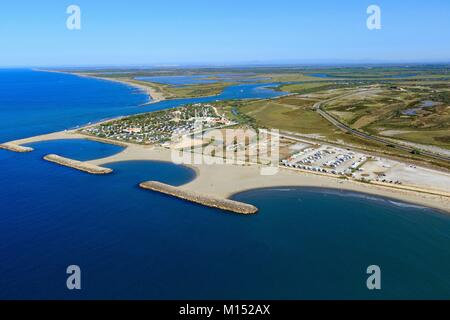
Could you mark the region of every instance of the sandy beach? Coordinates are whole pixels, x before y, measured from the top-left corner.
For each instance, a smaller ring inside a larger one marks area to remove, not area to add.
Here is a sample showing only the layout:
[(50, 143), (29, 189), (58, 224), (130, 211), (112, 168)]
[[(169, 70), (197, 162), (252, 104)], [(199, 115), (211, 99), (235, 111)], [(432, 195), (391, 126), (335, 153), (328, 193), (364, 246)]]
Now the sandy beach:
[(149, 97), (148, 102), (143, 105), (146, 105), (156, 103), (165, 100), (166, 98), (162, 93), (156, 90), (150, 85), (144, 85), (136, 83), (130, 80), (122, 80), (104, 77), (101, 77), (87, 73), (74, 73), (62, 71), (54, 70), (38, 69), (34, 69), (37, 71), (46, 72), (50, 72), (66, 74), (82, 77), (105, 80), (106, 81), (110, 81), (119, 83), (136, 88), (144, 92)]
[(150, 97), (149, 101), (144, 105), (156, 103), (162, 101), (166, 99), (164, 95), (160, 92), (153, 88), (150, 84), (148, 85), (139, 84), (130, 80), (122, 80), (103, 77), (94, 76), (89, 74), (74, 74), (77, 75), (82, 76), (110, 81), (119, 83), (137, 88), (144, 92)]
[[(400, 188), (395, 186), (363, 183), (351, 180), (345, 180), (337, 178), (281, 168), (277, 174), (272, 176), (264, 176), (260, 174), (261, 165), (218, 165), (196, 164), (187, 166), (193, 168), (197, 174), (196, 178), (188, 184), (181, 186), (182, 189), (199, 192), (218, 197), (228, 198), (237, 193), (260, 188), (283, 187), (314, 187), (353, 191), (390, 198), (394, 200), (402, 201), (442, 210), (450, 213), (450, 194), (440, 193), (433, 190), (429, 194), (418, 188), (409, 190)], [(171, 153), (168, 149), (157, 147), (131, 145), (122, 152), (107, 158), (94, 160), (89, 162), (98, 165), (104, 165), (114, 162), (137, 160), (151, 160), (171, 162)]]
[[(183, 190), (202, 193), (221, 198), (228, 198), (237, 193), (254, 189), (265, 188), (304, 187), (326, 188), (358, 192), (370, 195), (381, 196), (395, 200), (437, 209), (450, 213), (450, 192), (433, 190), (425, 188), (402, 186), (367, 183), (320, 174), (289, 169), (280, 167), (277, 174), (270, 176), (264, 176), (260, 174), (261, 165), (213, 164), (191, 164), (185, 165), (196, 171), (196, 179), (180, 187)], [(109, 163), (139, 160), (172, 162), (171, 150), (162, 147), (141, 145), (107, 140), (81, 134), (73, 130), (69, 130), (9, 142), (18, 145), (22, 145), (35, 142), (65, 139), (86, 139), (104, 143), (119, 144), (125, 148), (122, 152), (105, 158), (93, 160), (85, 162), (98, 166), (105, 166)], [(142, 181), (136, 181), (136, 183), (144, 182), (144, 177)]]

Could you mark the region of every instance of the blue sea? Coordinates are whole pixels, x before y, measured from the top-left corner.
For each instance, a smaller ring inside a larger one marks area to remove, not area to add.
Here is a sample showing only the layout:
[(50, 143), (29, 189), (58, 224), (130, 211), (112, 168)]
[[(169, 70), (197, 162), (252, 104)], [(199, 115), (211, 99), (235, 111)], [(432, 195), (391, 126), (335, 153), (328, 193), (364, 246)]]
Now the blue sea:
[[(121, 147), (82, 140), (45, 142), (33, 144), (34, 152), (21, 154), (0, 150), (0, 299), (340, 299), (388, 299), (448, 298), (450, 294), (450, 216), (434, 210), (361, 194), (334, 190), (291, 187), (254, 190), (235, 195), (234, 199), (254, 204), (261, 209), (257, 215), (245, 216), (226, 213), (140, 189), (138, 183), (151, 179), (180, 186), (196, 177), (190, 168), (162, 162), (136, 161), (106, 164), (115, 171), (107, 176), (93, 176), (41, 160), (44, 154), (53, 153), (82, 160), (104, 157), (122, 151)], [(148, 98), (138, 90), (121, 84), (63, 74), (23, 70), (0, 70), (0, 142), (64, 129), (111, 117), (161, 109), (197, 101), (278, 96), (283, 93), (252, 83), (235, 85), (216, 97), (168, 101), (144, 106)], [(82, 290), (69, 291), (66, 287), (66, 267), (73, 264), (81, 266)], [(382, 290), (369, 292), (366, 285), (368, 265), (380, 265)]]

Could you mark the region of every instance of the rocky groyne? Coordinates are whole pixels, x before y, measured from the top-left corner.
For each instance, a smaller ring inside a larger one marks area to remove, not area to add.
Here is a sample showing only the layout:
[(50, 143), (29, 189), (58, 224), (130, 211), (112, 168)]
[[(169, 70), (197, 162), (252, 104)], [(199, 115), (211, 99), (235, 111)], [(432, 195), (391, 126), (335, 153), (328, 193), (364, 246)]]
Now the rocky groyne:
[(237, 201), (226, 199), (222, 199), (214, 197), (209, 195), (201, 194), (191, 191), (183, 190), (179, 188), (168, 185), (160, 182), (154, 181), (148, 181), (140, 184), (141, 188), (158, 192), (173, 196), (178, 198), (196, 203), (210, 207), (217, 208), (223, 210), (241, 214), (254, 214), (259, 210), (254, 206), (249, 204), (243, 203)]
[(92, 174), (107, 174), (112, 172), (112, 169), (102, 167), (85, 162), (83, 162), (67, 158), (62, 157), (54, 154), (50, 154), (45, 156), (44, 159), (51, 162), (56, 163), (60, 165), (76, 169), (85, 172)]
[(29, 152), (33, 151), (33, 148), (29, 147), (25, 147), (17, 144), (11, 143), (3, 143), (5, 144), (0, 144), (0, 149), (3, 149), (11, 151), (16, 152), (22, 153)]

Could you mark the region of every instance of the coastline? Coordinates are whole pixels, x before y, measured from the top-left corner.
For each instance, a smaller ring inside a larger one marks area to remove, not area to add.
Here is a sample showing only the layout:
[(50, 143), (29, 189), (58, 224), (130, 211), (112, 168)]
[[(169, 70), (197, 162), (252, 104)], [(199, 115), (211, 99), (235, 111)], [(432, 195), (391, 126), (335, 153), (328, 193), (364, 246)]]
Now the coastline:
[[(260, 176), (261, 165), (244, 165), (226, 164), (222, 165), (192, 164), (182, 164), (195, 171), (196, 177), (188, 183), (180, 187), (184, 189), (211, 195), (217, 197), (229, 199), (236, 194), (251, 190), (263, 188), (308, 187), (313, 187), (352, 191), (386, 198), (436, 209), (450, 213), (450, 193), (440, 193), (433, 190), (409, 189), (402, 189), (392, 185), (378, 185), (349, 180), (345, 180), (333, 177), (304, 172), (298, 172), (280, 167), (279, 172), (273, 176)], [(129, 144), (125, 150), (109, 157), (89, 161), (93, 164), (103, 166), (109, 163), (138, 160), (171, 162), (171, 150), (160, 147)]]
[[(190, 191), (195, 191), (213, 196), (227, 199), (238, 193), (261, 188), (306, 187), (314, 187), (346, 190), (369, 194), (437, 209), (450, 213), (450, 190), (440, 192), (419, 187), (386, 185), (379, 183), (365, 183), (353, 180), (336, 178), (337, 177), (280, 167), (277, 175), (268, 177), (260, 175), (261, 165), (254, 164), (246, 165), (220, 165), (191, 164), (185, 165), (195, 171), (196, 175), (194, 180), (182, 186)], [(83, 134), (77, 131), (83, 128), (98, 124), (98, 122), (73, 130), (68, 130), (7, 142), (2, 145), (6, 147), (13, 145), (14, 149), (32, 151), (22, 145), (29, 143), (52, 140), (75, 139), (83, 139), (97, 141), (103, 143), (120, 145), (126, 149), (110, 157), (88, 161), (86, 163), (99, 166), (114, 162), (139, 160), (172, 162), (170, 150), (160, 147), (134, 144), (108, 139), (100, 139), (96, 137)], [(60, 71), (39, 70), (38, 71), (64, 73), (82, 77), (88, 77), (118, 82), (127, 85), (141, 87), (137, 84), (130, 83), (125, 81)], [(103, 120), (110, 121), (115, 119)], [(140, 183), (144, 181), (136, 181)]]
[(437, 211), (439, 214), (450, 215), (450, 212), (438, 207), (433, 207), (427, 206), (423, 204), (410, 202), (403, 200), (398, 199), (388, 196), (377, 194), (371, 194), (364, 192), (346, 189), (341, 189), (326, 187), (300, 186), (291, 186), (287, 186), (269, 187), (257, 188), (240, 191), (230, 195), (230, 199), (233, 199), (238, 196), (242, 194), (254, 192), (265, 191), (272, 191), (270, 190), (278, 191), (305, 190), (309, 192), (328, 194), (341, 196), (344, 197), (352, 197), (368, 199), (376, 201), (382, 201), (389, 204), (394, 205), (410, 207), (433, 210)]
[(127, 86), (137, 88), (148, 96), (148, 101), (142, 105), (147, 105), (157, 103), (166, 100), (165, 96), (151, 87), (152, 86), (147, 86), (132, 82), (133, 81), (122, 80), (96, 76), (86, 73), (74, 73), (66, 71), (55, 70), (39, 69), (32, 69), (40, 72), (45, 72), (58, 73), (88, 78), (109, 81), (113, 82), (120, 83)]
[[(148, 101), (140, 106), (144, 106), (156, 103), (167, 100), (187, 99), (196, 98), (212, 98), (220, 96), (223, 92), (223, 91), (219, 93), (210, 95), (205, 95), (193, 97), (171, 97), (166, 96), (162, 93), (156, 90), (152, 87), (150, 82), (146, 85), (135, 82), (140, 80), (130, 79), (118, 79), (103, 77), (88, 73), (74, 73), (67, 71), (54, 70), (40, 69), (34, 69), (32, 70), (43, 72), (48, 72), (65, 74), (94, 79), (109, 81), (119, 83), (136, 88), (145, 93), (149, 97)], [(296, 93), (292, 93), (284, 92), (280, 90), (275, 90), (278, 88), (272, 88), (269, 86), (267, 88), (270, 88), (274, 91), (282, 92), (285, 94), (271, 98), (272, 99), (278, 99), (289, 96), (296, 95)], [(234, 85), (236, 83), (229, 83), (227, 87)], [(253, 98), (245, 98), (242, 100), (251, 99)], [(268, 82), (267, 85), (270, 85)]]
[(60, 165), (76, 169), (87, 173), (94, 174), (108, 174), (113, 171), (109, 168), (104, 168), (84, 162), (67, 158), (54, 154), (50, 154), (43, 157), (43, 159)]
[[(341, 179), (337, 177), (281, 167), (276, 175), (263, 177), (260, 173), (261, 165), (251, 164), (241, 165), (235, 164), (209, 165), (204, 164), (181, 164), (194, 170), (196, 175), (193, 180), (181, 186), (184, 190), (197, 192), (219, 198), (228, 199), (239, 193), (257, 189), (268, 188), (306, 187), (353, 191), (364, 194), (377, 196), (406, 203), (414, 204), (434, 209), (450, 214), (450, 192), (431, 190), (406, 186), (387, 185), (367, 183), (346, 179)], [(125, 150), (108, 157), (84, 162), (97, 166), (103, 167), (110, 163), (139, 160), (150, 161), (159, 161), (173, 163), (170, 149), (149, 145), (141, 145), (124, 142), (119, 142)], [(18, 145), (50, 140), (79, 139), (91, 140), (104, 143), (117, 144), (115, 140), (101, 139), (80, 133), (75, 130), (69, 130), (9, 142)], [(135, 183), (146, 182), (142, 180)]]
[(239, 214), (249, 215), (250, 214), (256, 214), (258, 210), (255, 206), (248, 204), (236, 201), (230, 199), (216, 198), (209, 195), (203, 194), (190, 190), (190, 191), (155, 181), (148, 181), (140, 183), (141, 188), (164, 194), (195, 203), (202, 205), (227, 211)]
[(150, 86), (147, 86), (140, 84), (134, 82), (130, 80), (129, 81), (125, 80), (113, 79), (104, 77), (100, 77), (87, 74), (75, 74), (73, 75), (77, 75), (95, 79), (98, 79), (120, 83), (128, 86), (135, 87), (149, 96), (149, 101), (142, 105), (147, 105), (157, 103), (166, 100), (165, 96), (161, 93), (157, 91), (149, 85)]

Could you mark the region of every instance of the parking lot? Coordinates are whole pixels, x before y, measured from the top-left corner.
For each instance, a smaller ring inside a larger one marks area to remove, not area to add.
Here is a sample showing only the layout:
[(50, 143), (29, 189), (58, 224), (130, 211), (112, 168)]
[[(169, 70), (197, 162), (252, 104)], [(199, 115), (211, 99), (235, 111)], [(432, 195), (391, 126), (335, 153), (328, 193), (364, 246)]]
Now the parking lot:
[(331, 146), (325, 146), (323, 145), (318, 147), (307, 147), (293, 154), (285, 160), (282, 160), (282, 164), (288, 167), (339, 175), (354, 175), (355, 171), (362, 170), (361, 167), (368, 159), (367, 155)]

